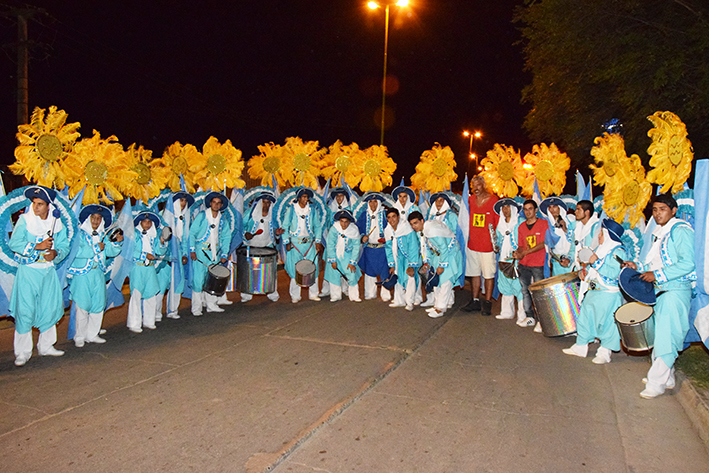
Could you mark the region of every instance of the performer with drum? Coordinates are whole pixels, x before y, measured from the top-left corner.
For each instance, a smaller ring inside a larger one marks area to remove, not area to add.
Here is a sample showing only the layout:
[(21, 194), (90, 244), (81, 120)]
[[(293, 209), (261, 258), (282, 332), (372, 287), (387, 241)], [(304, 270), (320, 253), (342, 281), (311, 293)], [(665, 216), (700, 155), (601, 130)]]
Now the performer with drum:
[(544, 269), (546, 254), (544, 239), (548, 226), (546, 219), (537, 219), (537, 205), (534, 200), (528, 199), (523, 203), (523, 209), (525, 221), (518, 226), (517, 236), (518, 248), (514, 250), (512, 256), (519, 261), (518, 270), (523, 298), (523, 302), (526, 318), (517, 324), (523, 327), (535, 326), (534, 332), (542, 333), (541, 325), (536, 320), (529, 286), (534, 282), (544, 280)]
[(193, 196), (186, 192), (180, 191), (173, 194), (169, 199), (167, 205), (171, 205), (172, 211), (166, 206), (163, 215), (166, 222), (172, 229), (175, 242), (171, 244), (173, 250), (177, 250), (176, 254), (172, 255), (173, 264), (172, 268), (166, 308), (167, 318), (174, 319), (179, 319), (178, 310), (186, 281), (186, 270), (188, 261), (189, 247), (190, 209), (195, 200)]
[(570, 347), (562, 350), (565, 354), (586, 357), (588, 350), (588, 345), (596, 339), (600, 339), (600, 345), (592, 362), (598, 364), (610, 363), (612, 351), (620, 351), (620, 335), (615, 325), (614, 312), (624, 303), (618, 284), (618, 279), (621, 269), (621, 261), (627, 260), (627, 254), (621, 243), (621, 238), (624, 232), (623, 227), (612, 219), (606, 218), (601, 222), (601, 231), (598, 238), (599, 244), (590, 259), (589, 266), (579, 272), (579, 277), (589, 285), (588, 289), (582, 299), (580, 310), (576, 323), (577, 331), (576, 342)]
[(287, 249), (285, 267), (291, 280), (289, 290), (293, 304), (301, 301), (301, 289), (296, 280), (296, 265), (302, 261), (309, 261), (307, 279), (312, 279), (308, 289), (309, 299), (313, 301), (319, 301), (318, 274), (318, 265), (317, 258), (323, 251), (322, 236), (324, 217), (310, 201), (314, 196), (313, 189), (302, 187), (296, 193), (296, 199), (288, 208), (283, 223), (283, 228), (278, 232), (283, 234), (283, 242)]
[(452, 304), (453, 287), (459, 280), (463, 270), (462, 265), (462, 257), (459, 245), (454, 233), (443, 221), (435, 219), (424, 221), (421, 212), (410, 212), (408, 219), (410, 224), (414, 231), (419, 232), (421, 240), (421, 251), (424, 267), (429, 266), (434, 269), (440, 280), (433, 290), (434, 306), (426, 310), (431, 318), (441, 317)]
[(396, 208), (388, 208), (386, 213), (388, 224), (384, 232), (386, 253), (390, 274), (396, 275), (397, 281), (394, 287), (394, 298), (389, 307), (405, 307), (408, 312), (413, 310), (418, 282), (418, 274), (417, 270), (421, 265), (420, 245), (418, 237), (411, 227), (408, 221), (400, 219), (400, 210)]
[(135, 264), (131, 270), (129, 277), (131, 296), (129, 303), (127, 318), (127, 328), (134, 333), (142, 333), (142, 328), (155, 329), (155, 316), (159, 283), (155, 267), (157, 258), (166, 254), (167, 246), (161, 235), (157, 231), (160, 224), (159, 216), (151, 211), (144, 210), (138, 211), (134, 219), (135, 231), (135, 242), (133, 257)]
[(122, 232), (117, 233), (114, 241), (108, 238), (105, 231), (111, 224), (112, 218), (110, 209), (102, 205), (92, 204), (82, 208), (79, 215), (80, 226), (79, 239), (79, 249), (67, 272), (70, 282), (70, 297), (75, 305), (75, 334), (73, 338), (76, 347), (83, 347), (85, 343), (105, 343), (105, 339), (101, 338), (99, 334), (106, 305), (106, 284), (107, 258), (117, 257), (121, 250), (123, 238)]
[(349, 210), (341, 210), (334, 214), (334, 222), (328, 234), (327, 241), (327, 257), (324, 277), (330, 283), (331, 289), (330, 301), (335, 302), (342, 299), (342, 286), (348, 286), (348, 298), (354, 302), (361, 302), (358, 283), (361, 273), (357, 264), (361, 247), (360, 234), (357, 226), (353, 224), (354, 218)]
[(577, 203), (575, 214), (576, 221), (569, 226), (570, 240), (573, 244), (572, 249), (574, 257), (572, 270), (581, 270), (583, 262), (579, 260), (579, 252), (584, 248), (595, 249), (598, 245), (598, 235), (600, 232), (600, 221), (594, 210), (593, 203), (588, 200), (582, 200)]
[[(359, 262), (359, 266), (364, 274), (364, 290), (365, 300), (371, 300), (377, 298), (377, 276), (381, 283), (389, 277), (389, 270), (385, 247), (384, 232), (387, 224), (384, 206), (384, 196), (379, 193), (372, 193), (362, 196), (366, 206), (357, 219), (357, 225), (362, 236), (363, 251)], [(391, 299), (391, 292), (382, 286), (381, 291), (381, 300), (388, 303)]]
[(55, 265), (62, 261), (69, 253), (70, 247), (67, 230), (62, 223), (54, 203), (56, 191), (40, 186), (28, 186), (23, 194), (31, 203), (27, 211), (20, 216), (13, 230), (8, 246), (15, 254), (15, 260), (19, 263), (13, 285), (9, 303), (9, 313), (15, 320), (14, 344), (15, 366), (24, 366), (32, 355), (33, 345), (32, 327), (37, 327), (40, 332), (37, 345), (39, 356), (62, 356), (64, 352), (53, 347), (57, 340), (56, 325), (64, 313), (62, 291)]
[[(328, 231), (329, 231), (336, 220), (333, 216), (338, 212), (344, 210), (352, 211), (353, 198), (345, 187), (341, 187), (330, 189), (328, 201), (327, 200), (328, 208), (327, 219), (323, 226), (323, 238), (327, 240)], [(324, 278), (321, 291), (319, 295), (320, 297), (324, 297), (330, 295), (330, 283), (327, 278)], [(341, 288), (340, 293), (344, 292), (347, 294), (347, 287), (346, 285)]]
[(494, 206), (494, 210), (499, 216), (496, 232), (498, 240), (497, 244), (500, 249), (498, 266), (499, 270), (497, 279), (498, 289), (501, 294), (501, 313), (495, 317), (499, 319), (515, 319), (515, 296), (517, 300), (517, 322), (521, 325), (526, 318), (521, 287), (515, 260), (512, 255), (514, 251), (518, 249), (517, 236), (520, 223), (519, 214), (521, 207), (517, 202), (510, 198), (504, 198), (497, 201)]
[(207, 194), (204, 199), (205, 209), (199, 212), (189, 229), (189, 243), (190, 257), (192, 261), (192, 292), (191, 311), (194, 316), (201, 316), (205, 305), (208, 312), (224, 312), (222, 308), (217, 305), (217, 296), (205, 292), (205, 285), (207, 281), (210, 266), (226, 264), (232, 236), (232, 231), (229, 223), (222, 214), (229, 204), (226, 196), (219, 192), (214, 191)]
[(566, 203), (560, 198), (556, 196), (551, 196), (544, 199), (540, 204), (540, 211), (547, 219), (549, 228), (545, 237), (545, 242), (550, 252), (552, 275), (555, 276), (571, 272), (571, 258), (572, 242), (569, 231), (572, 222), (567, 215), (568, 207)]
[[(264, 191), (252, 200), (253, 206), (248, 214), (244, 224), (244, 244), (251, 248), (270, 248), (275, 250), (277, 242), (280, 238), (274, 235), (272, 220), (272, 205), (276, 200), (274, 192)], [(279, 299), (278, 287), (276, 282), (275, 290), (267, 295), (268, 299), (275, 302)], [(247, 302), (253, 298), (252, 294), (241, 292), (241, 302)]]
[(684, 340), (689, 329), (688, 315), (692, 290), (691, 281), (696, 278), (694, 255), (694, 231), (688, 223), (675, 217), (678, 207), (676, 200), (670, 194), (662, 194), (654, 197), (652, 207), (653, 218), (656, 225), (648, 225), (646, 231), (652, 234), (652, 244), (648, 251), (643, 250), (640, 263), (626, 262), (624, 266), (642, 271), (640, 278), (644, 281), (655, 284), (656, 302), (654, 308), (655, 328), (654, 347), (652, 353), (652, 367), (648, 370), (646, 388), (639, 394), (644, 398), (650, 399), (662, 395), (667, 387), (671, 389), (675, 386), (674, 365), (678, 352), (683, 346)]

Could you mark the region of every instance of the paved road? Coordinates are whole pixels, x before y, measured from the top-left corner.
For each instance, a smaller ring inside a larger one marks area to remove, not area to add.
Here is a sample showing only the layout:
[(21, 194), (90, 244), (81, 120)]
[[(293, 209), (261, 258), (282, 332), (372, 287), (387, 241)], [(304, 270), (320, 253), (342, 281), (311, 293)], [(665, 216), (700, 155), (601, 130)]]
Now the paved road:
[[(225, 313), (193, 318), (184, 307), (182, 319), (162, 321), (157, 330), (134, 334), (125, 329), (125, 310), (112, 310), (106, 317), (108, 343), (76, 349), (69, 341), (56, 344), (68, 353), (61, 358), (33, 357), (23, 369), (12, 366), (12, 329), (0, 330), (0, 469), (4, 472), (164, 471), (239, 472), (355, 472), (709, 472), (709, 455), (677, 400), (671, 394), (651, 401), (640, 399), (641, 381), (649, 365), (646, 357), (615, 355), (612, 364), (602, 366), (560, 353), (571, 339), (549, 339), (508, 322), (457, 311), (468, 296), (459, 294), (457, 306), (446, 318), (429, 319), (423, 310), (390, 309), (381, 301), (337, 302), (270, 303), (263, 297), (229, 307)], [(288, 294), (283, 280), (280, 294)], [(63, 321), (59, 339), (67, 330)]]

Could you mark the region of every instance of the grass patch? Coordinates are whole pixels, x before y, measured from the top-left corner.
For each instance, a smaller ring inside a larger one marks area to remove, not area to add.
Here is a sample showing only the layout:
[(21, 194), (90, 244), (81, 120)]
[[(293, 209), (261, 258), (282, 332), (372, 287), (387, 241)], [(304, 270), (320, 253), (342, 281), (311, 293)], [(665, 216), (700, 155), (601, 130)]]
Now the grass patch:
[(680, 354), (676, 361), (675, 366), (691, 379), (694, 386), (709, 392), (709, 352), (702, 343), (693, 343), (690, 347)]

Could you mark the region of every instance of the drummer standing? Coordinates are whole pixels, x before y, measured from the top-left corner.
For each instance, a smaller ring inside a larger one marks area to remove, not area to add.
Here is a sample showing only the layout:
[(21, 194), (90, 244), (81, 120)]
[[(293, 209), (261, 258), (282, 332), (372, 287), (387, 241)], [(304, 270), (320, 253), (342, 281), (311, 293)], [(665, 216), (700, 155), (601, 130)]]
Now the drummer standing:
[(571, 222), (567, 214), (568, 210), (567, 204), (560, 198), (556, 196), (549, 196), (540, 203), (540, 211), (547, 219), (549, 228), (545, 237), (545, 242), (551, 254), (551, 271), (553, 276), (559, 275), (571, 272), (571, 260), (572, 242), (569, 230)]
[(224, 312), (222, 308), (217, 305), (217, 297), (203, 291), (207, 278), (209, 266), (216, 264), (226, 264), (232, 235), (230, 225), (222, 215), (228, 204), (227, 197), (218, 192), (211, 192), (206, 195), (204, 200), (206, 208), (197, 215), (189, 230), (189, 243), (190, 257), (192, 261), (192, 292), (191, 311), (194, 316), (201, 316), (205, 305), (208, 312)]
[(395, 208), (389, 208), (386, 212), (388, 224), (384, 232), (386, 253), (390, 274), (397, 275), (397, 281), (394, 290), (394, 298), (389, 307), (404, 307), (409, 311), (413, 310), (418, 282), (418, 274), (417, 270), (421, 265), (420, 245), (417, 233), (413, 231), (408, 221), (400, 219), (400, 211)]
[(571, 223), (569, 227), (570, 237), (572, 243), (572, 251), (574, 256), (572, 270), (580, 270), (582, 266), (578, 258), (579, 251), (584, 247), (588, 247), (594, 250), (598, 244), (598, 235), (600, 231), (600, 220), (594, 210), (593, 203), (588, 200), (582, 200), (577, 203), (575, 214), (576, 221)]
[(541, 326), (537, 320), (535, 325), (535, 317), (532, 299), (529, 287), (532, 283), (544, 279), (544, 267), (546, 256), (544, 238), (548, 228), (546, 219), (537, 219), (537, 205), (534, 200), (528, 199), (523, 203), (523, 209), (525, 221), (518, 226), (517, 239), (519, 247), (513, 253), (513, 257), (519, 261), (518, 269), (526, 318), (517, 324), (523, 327), (535, 326), (534, 331), (541, 333)]
[[(382, 281), (386, 280), (389, 274), (385, 246), (384, 231), (387, 225), (385, 212), (383, 204), (385, 198), (379, 193), (372, 193), (363, 197), (366, 207), (357, 219), (357, 225), (362, 236), (363, 251), (359, 262), (359, 266), (364, 274), (364, 292), (365, 300), (375, 299), (377, 295), (377, 277)], [(382, 286), (381, 291), (381, 300), (388, 303), (391, 299), (391, 292)]]
[[(323, 226), (323, 239), (327, 240), (328, 231), (329, 231), (336, 220), (333, 216), (338, 212), (344, 210), (352, 211), (352, 197), (346, 188), (342, 187), (330, 189), (328, 201), (328, 211), (326, 220)], [(319, 295), (320, 297), (324, 297), (330, 294), (330, 282), (324, 277), (322, 285), (322, 289)], [(340, 290), (340, 294), (343, 292), (347, 293), (347, 286), (343, 285)]]
[(639, 394), (644, 398), (650, 399), (663, 394), (666, 388), (672, 389), (675, 385), (674, 364), (689, 329), (688, 315), (692, 290), (691, 281), (695, 278), (694, 243), (694, 231), (689, 224), (675, 216), (678, 208), (676, 200), (670, 194), (661, 194), (653, 198), (652, 212), (656, 227), (648, 226), (646, 232), (652, 232), (652, 245), (647, 253), (643, 252), (643, 256), (639, 266), (631, 262), (626, 262), (626, 266), (644, 271), (640, 277), (647, 282), (654, 283), (657, 301), (654, 307), (655, 329), (654, 347), (652, 353), (652, 365), (648, 372), (646, 388)]
[(334, 222), (328, 234), (327, 241), (327, 257), (325, 269), (325, 279), (330, 283), (331, 289), (330, 301), (335, 302), (342, 299), (343, 286), (347, 287), (349, 299), (354, 302), (360, 302), (358, 282), (362, 274), (357, 264), (361, 247), (360, 234), (357, 226), (353, 224), (354, 218), (349, 210), (342, 210), (334, 213)]
[(591, 286), (583, 297), (579, 314), (576, 322), (577, 330), (576, 342), (570, 347), (562, 350), (565, 354), (586, 357), (588, 350), (588, 344), (593, 342), (597, 337), (600, 341), (600, 346), (597, 350), (593, 363), (600, 364), (610, 363), (612, 351), (620, 351), (620, 336), (614, 320), (614, 312), (624, 303), (618, 284), (618, 279), (621, 269), (619, 260), (624, 260), (628, 257), (625, 250), (621, 245), (621, 237), (624, 232), (623, 226), (612, 220), (607, 218), (602, 221), (599, 237), (599, 245), (594, 252), (589, 261), (590, 265), (579, 273), (579, 277)]
[(167, 318), (175, 319), (179, 319), (178, 310), (184, 288), (186, 282), (185, 278), (189, 252), (190, 209), (194, 202), (194, 197), (187, 192), (181, 191), (173, 194), (171, 199), (172, 203), (172, 212), (164, 211), (164, 217), (168, 225), (172, 228), (175, 241), (172, 245), (173, 250), (177, 249), (177, 254), (172, 255), (173, 259), (172, 275), (168, 294), (166, 312), (167, 310)]
[[(276, 200), (275, 196), (272, 192), (264, 191), (254, 199), (253, 206), (244, 223), (244, 245), (256, 248), (270, 248), (275, 249), (277, 243), (272, 224), (272, 205)], [(267, 295), (268, 299), (275, 302), (279, 299), (279, 295), (276, 281), (275, 291)], [(247, 302), (253, 298), (253, 294), (241, 293), (241, 302)]]
[[(517, 237), (520, 223), (519, 214), (521, 206), (511, 198), (504, 198), (497, 201), (494, 206), (495, 212), (500, 216), (496, 230), (500, 250), (499, 257), (500, 263), (515, 264), (511, 254), (518, 248)], [(499, 319), (513, 319), (515, 315), (515, 296), (517, 299), (517, 322), (522, 324), (526, 317), (519, 278), (509, 278), (503, 272), (499, 270), (497, 280), (498, 289), (501, 294), (501, 313), (495, 317)]]
[(314, 197), (313, 189), (303, 187), (296, 192), (296, 201), (291, 204), (287, 210), (283, 223), (283, 229), (277, 230), (277, 234), (282, 234), (286, 250), (286, 257), (285, 268), (291, 280), (289, 288), (289, 293), (294, 304), (301, 300), (301, 288), (296, 281), (296, 263), (303, 259), (313, 262), (315, 267), (313, 276), (315, 281), (308, 289), (309, 299), (313, 301), (320, 301), (318, 283), (318, 277), (319, 271), (317, 257), (323, 252), (322, 235), (324, 216), (310, 203), (310, 199)]

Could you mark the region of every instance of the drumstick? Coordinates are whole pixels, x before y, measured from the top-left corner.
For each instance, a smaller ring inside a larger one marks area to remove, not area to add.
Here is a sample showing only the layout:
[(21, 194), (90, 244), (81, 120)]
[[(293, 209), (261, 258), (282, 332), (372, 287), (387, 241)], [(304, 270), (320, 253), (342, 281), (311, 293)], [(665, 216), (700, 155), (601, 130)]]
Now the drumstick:
[(373, 225), (368, 234), (367, 233), (368, 238), (374, 230), (377, 226), (378, 225)]
[(619, 262), (621, 266), (625, 264), (625, 261), (617, 255), (614, 255), (615, 259)]

